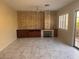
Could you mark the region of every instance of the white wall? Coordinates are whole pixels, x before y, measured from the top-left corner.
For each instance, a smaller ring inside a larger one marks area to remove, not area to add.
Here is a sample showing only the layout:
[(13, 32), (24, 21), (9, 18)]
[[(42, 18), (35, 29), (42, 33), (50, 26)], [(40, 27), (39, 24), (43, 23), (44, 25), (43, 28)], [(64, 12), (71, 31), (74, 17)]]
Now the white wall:
[(65, 13), (69, 13), (69, 19), (68, 26), (68, 30), (67, 31), (65, 30), (59, 29), (58, 32), (58, 37), (64, 42), (70, 45), (73, 45), (74, 39), (74, 28), (75, 24), (74, 26), (75, 22), (75, 11), (78, 10), (79, 10), (79, 0), (77, 0), (68, 5), (62, 8), (58, 11), (58, 16), (61, 15)]
[(5, 2), (0, 1), (0, 51), (4, 49), (6, 47), (12, 42), (17, 39), (16, 36), (17, 22), (17, 16), (16, 18), (17, 14), (16, 16), (16, 11), (15, 11), (11, 8), (8, 6), (6, 5), (8, 4), (3, 3)]

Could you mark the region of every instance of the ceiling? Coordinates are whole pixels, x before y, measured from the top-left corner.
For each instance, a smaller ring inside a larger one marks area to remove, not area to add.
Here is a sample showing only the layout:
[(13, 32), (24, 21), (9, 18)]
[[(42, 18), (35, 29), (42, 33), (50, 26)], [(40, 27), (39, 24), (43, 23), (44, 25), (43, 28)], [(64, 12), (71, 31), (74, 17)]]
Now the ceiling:
[[(23, 10), (24, 11), (29, 10), (33, 11), (31, 10), (37, 10), (38, 7), (38, 10), (57, 10), (70, 3), (76, 0), (5, 0), (6, 3), (12, 7), (17, 10)], [(49, 4), (50, 5), (46, 7), (45, 4)]]

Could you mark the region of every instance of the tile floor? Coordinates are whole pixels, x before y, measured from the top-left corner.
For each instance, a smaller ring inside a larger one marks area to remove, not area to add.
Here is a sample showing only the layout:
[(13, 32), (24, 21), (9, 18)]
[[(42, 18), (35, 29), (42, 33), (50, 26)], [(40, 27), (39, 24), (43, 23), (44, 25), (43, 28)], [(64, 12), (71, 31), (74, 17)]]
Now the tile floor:
[(19, 39), (14, 42), (1, 52), (0, 53), (0, 59), (79, 59), (79, 51), (78, 50), (63, 43), (62, 43), (56, 39), (54, 38), (26, 38), (24, 39)]

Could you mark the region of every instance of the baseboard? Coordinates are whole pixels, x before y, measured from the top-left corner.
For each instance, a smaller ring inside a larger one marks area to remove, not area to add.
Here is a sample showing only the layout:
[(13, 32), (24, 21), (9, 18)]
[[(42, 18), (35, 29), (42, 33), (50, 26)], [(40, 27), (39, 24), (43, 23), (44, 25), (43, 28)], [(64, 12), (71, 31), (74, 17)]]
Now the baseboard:
[(0, 47), (0, 52), (4, 50), (6, 48), (12, 43), (16, 40), (16, 39), (12, 41), (7, 44), (6, 45), (5, 47), (1, 48)]

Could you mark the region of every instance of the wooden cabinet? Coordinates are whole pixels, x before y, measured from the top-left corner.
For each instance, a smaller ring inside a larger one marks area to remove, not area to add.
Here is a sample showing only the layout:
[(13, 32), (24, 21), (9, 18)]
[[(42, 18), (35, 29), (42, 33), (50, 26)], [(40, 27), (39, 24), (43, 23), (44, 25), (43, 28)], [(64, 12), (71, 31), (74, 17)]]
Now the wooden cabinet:
[(17, 36), (18, 38), (22, 38), (33, 37), (41, 37), (41, 30), (17, 30)]
[(58, 37), (58, 29), (54, 29), (54, 37)]

